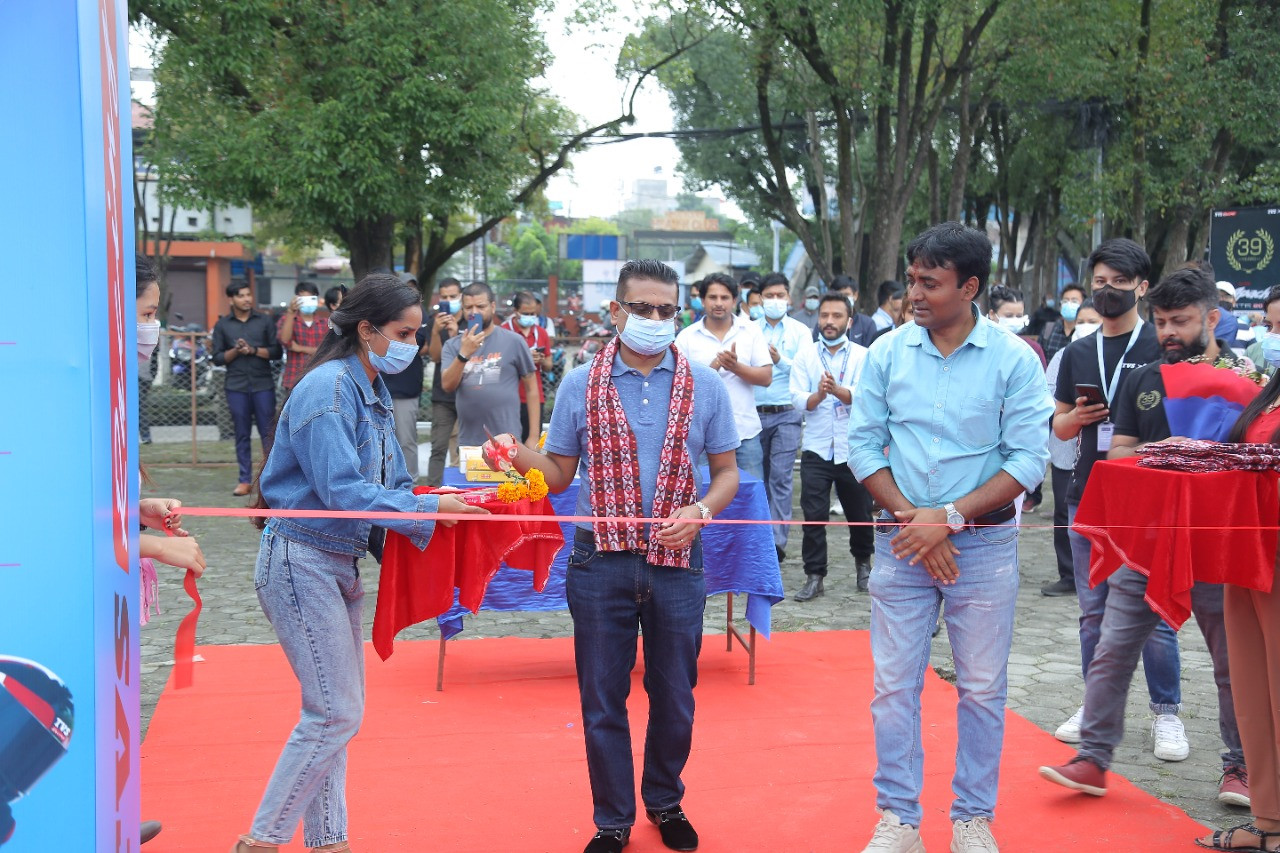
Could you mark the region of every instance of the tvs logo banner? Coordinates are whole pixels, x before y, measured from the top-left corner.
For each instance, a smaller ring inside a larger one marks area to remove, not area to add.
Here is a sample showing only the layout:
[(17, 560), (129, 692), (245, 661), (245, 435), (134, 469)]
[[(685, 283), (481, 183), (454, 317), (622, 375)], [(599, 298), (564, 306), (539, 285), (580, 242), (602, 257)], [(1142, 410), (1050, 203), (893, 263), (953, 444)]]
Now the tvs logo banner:
[(1210, 230), (1210, 260), (1218, 280), (1228, 281), (1237, 288), (1236, 313), (1261, 309), (1262, 303), (1271, 287), (1280, 284), (1280, 260), (1276, 253), (1276, 246), (1280, 239), (1280, 208), (1248, 207), (1213, 211)]

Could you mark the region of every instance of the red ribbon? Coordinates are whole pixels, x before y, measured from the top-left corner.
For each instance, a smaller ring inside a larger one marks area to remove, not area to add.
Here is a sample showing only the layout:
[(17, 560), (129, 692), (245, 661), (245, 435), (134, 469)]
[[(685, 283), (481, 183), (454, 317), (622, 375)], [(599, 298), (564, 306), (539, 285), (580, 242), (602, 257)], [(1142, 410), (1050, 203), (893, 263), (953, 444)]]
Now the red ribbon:
[[(198, 591), (197, 580), (194, 570), (188, 569), (182, 585), (193, 603), (192, 609), (182, 620), (175, 636), (174, 655), (174, 683), (176, 690), (190, 687), (193, 683), (193, 670), (195, 651), (195, 633), (199, 615), (202, 609), (202, 600)], [(170, 536), (177, 536), (166, 523), (163, 531)]]

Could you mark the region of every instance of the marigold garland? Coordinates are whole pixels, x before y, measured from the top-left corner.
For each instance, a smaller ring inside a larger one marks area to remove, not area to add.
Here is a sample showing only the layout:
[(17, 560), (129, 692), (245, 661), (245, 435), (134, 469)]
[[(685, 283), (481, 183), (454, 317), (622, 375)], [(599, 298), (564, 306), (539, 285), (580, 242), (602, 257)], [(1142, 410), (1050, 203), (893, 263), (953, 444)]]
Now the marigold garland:
[(508, 481), (498, 485), (497, 498), (506, 503), (514, 503), (526, 498), (532, 501), (537, 501), (545, 498), (548, 493), (548, 488), (543, 473), (536, 468), (532, 468), (524, 475), (520, 475), (513, 469), (507, 470)]

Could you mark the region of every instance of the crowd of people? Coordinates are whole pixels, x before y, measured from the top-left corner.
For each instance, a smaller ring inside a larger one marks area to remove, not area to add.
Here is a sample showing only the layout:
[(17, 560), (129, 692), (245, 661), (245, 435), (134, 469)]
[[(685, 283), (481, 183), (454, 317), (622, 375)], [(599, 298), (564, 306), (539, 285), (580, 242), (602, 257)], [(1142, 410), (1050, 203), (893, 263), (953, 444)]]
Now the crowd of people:
[[(1089, 277), (1032, 314), (1018, 290), (990, 283), (992, 247), (985, 234), (954, 222), (921, 232), (907, 247), (905, 281), (878, 285), (875, 312), (858, 313), (858, 285), (846, 276), (802, 291), (798, 306), (784, 274), (742, 279), (715, 273), (694, 284), (683, 306), (678, 274), (657, 260), (623, 265), (607, 319), (617, 335), (560, 383), (545, 435), (541, 371), (549, 363), (551, 342), (536, 295), (519, 294), (504, 324), (489, 286), (442, 280), (434, 308), (425, 313), (415, 282), (379, 272), (365, 277), (322, 322), (307, 318), (314, 293), (301, 291), (278, 327), (257, 322), (237, 291), (215, 357), (244, 367), (232, 393), (245, 421), (257, 416), (266, 452), (256, 505), (265, 509), (479, 511), (448, 495), (415, 495), (417, 414), (427, 360), (434, 362), (432, 458), (425, 478), (438, 484), (450, 433), (522, 473), (538, 467), (553, 493), (582, 478), (576, 515), (602, 520), (577, 524), (566, 578), (596, 833), (584, 853), (619, 853), (627, 844), (638, 812), (626, 701), (640, 633), (649, 703), (639, 803), (669, 849), (695, 850), (699, 838), (683, 808), (705, 600), (700, 529), (729, 505), (744, 475), (764, 482), (779, 564), (786, 562), (797, 460), (803, 520), (828, 522), (833, 491), (846, 521), (856, 589), (870, 595), (877, 823), (863, 853), (921, 853), (923, 775), (920, 694), (940, 617), (956, 666), (958, 740), (950, 815), (953, 853), (991, 852), (1019, 571), (1019, 513), (1035, 510), (1047, 474), (1054, 499), (1056, 575), (1041, 592), (1078, 598), (1083, 701), (1054, 735), (1079, 747), (1069, 763), (1040, 767), (1041, 778), (1088, 795), (1103, 796), (1133, 674), (1143, 662), (1156, 759), (1180, 762), (1191, 751), (1180, 713), (1182, 676), (1177, 635), (1145, 602), (1146, 577), (1124, 567), (1103, 583), (1090, 585), (1090, 542), (1071, 529), (1094, 465), (1166, 440), (1227, 437), (1171, 434), (1160, 365), (1199, 361), (1244, 372), (1280, 364), (1280, 287), (1271, 292), (1259, 317), (1264, 333), (1220, 336), (1226, 291), (1203, 266), (1189, 265), (1151, 285), (1151, 258), (1130, 239), (1106, 240), (1088, 258)], [(364, 710), (358, 558), (378, 551), (381, 528), (362, 522), (271, 517), (265, 521), (254, 586), (301, 683), (303, 710), (237, 853), (289, 843), (299, 822), (312, 850), (346, 850), (345, 751)], [(1253, 822), (1195, 840), (1208, 849), (1280, 850), (1280, 755), (1276, 721), (1279, 594), (1197, 583), (1190, 601), (1212, 659), (1223, 751), (1218, 801), (1253, 810)], [(1271, 383), (1245, 411), (1228, 439), (1273, 442), (1280, 436), (1280, 386)], [(277, 424), (257, 397), (260, 367), (282, 344), (299, 356)], [(802, 603), (823, 595), (828, 573), (827, 525), (805, 525), (801, 537)], [(386, 523), (423, 549), (435, 526), (417, 520)]]

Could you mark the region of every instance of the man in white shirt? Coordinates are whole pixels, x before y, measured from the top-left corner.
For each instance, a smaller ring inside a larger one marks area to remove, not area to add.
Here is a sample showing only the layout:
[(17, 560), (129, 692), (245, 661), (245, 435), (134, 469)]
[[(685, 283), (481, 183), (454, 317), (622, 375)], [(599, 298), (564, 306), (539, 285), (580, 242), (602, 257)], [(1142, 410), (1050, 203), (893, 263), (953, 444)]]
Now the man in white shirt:
[(707, 365), (718, 372), (725, 384), (741, 444), (737, 450), (737, 466), (763, 480), (764, 476), (760, 437), (761, 423), (755, 407), (754, 386), (769, 386), (772, 376), (772, 363), (766, 343), (754, 324), (735, 315), (739, 286), (729, 275), (714, 272), (700, 283), (699, 292), (705, 311), (703, 318), (680, 332), (675, 341), (677, 347), (689, 360)]
[[(868, 349), (847, 339), (852, 310), (843, 295), (829, 292), (821, 300), (818, 313), (819, 340), (801, 349), (792, 362), (789, 377), (790, 391), (794, 405), (806, 412), (801, 469), (801, 507), (806, 521), (828, 521), (830, 517), (830, 495), (833, 484), (847, 521), (862, 523), (849, 526), (849, 547), (855, 559), (858, 591), (867, 591), (871, 556), (874, 550), (873, 529), (869, 526), (871, 510), (870, 495), (848, 466), (848, 426), (851, 401)], [(804, 602), (824, 594), (823, 584), (827, 571), (827, 531), (824, 526), (804, 526), (801, 551), (806, 583), (794, 600)]]
[[(803, 420), (803, 410), (793, 405), (790, 388), (791, 361), (801, 349), (811, 347), (811, 332), (805, 324), (788, 316), (789, 290), (786, 275), (771, 273), (761, 281), (763, 316), (756, 323), (766, 343), (773, 366), (771, 384), (754, 389), (756, 408), (761, 424), (760, 436), (765, 484), (771, 516), (776, 521), (791, 520), (795, 461), (799, 450)], [(779, 560), (784, 560), (789, 528), (786, 524), (774, 525), (774, 538)]]

